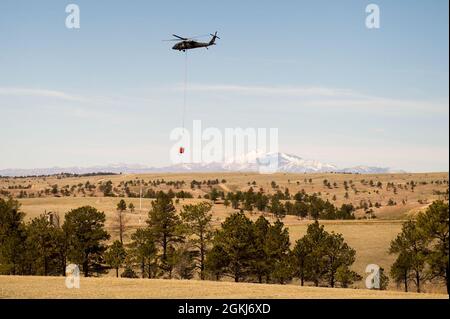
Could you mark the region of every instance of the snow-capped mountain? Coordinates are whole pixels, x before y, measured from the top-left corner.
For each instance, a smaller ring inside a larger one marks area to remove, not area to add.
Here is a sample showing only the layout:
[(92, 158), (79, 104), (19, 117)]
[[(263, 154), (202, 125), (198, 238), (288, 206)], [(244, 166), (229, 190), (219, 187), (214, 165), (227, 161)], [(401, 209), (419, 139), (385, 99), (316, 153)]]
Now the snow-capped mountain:
[(255, 152), (249, 152), (247, 155), (227, 160), (223, 167), (225, 169), (231, 171), (257, 171), (260, 166), (268, 165), (270, 163), (277, 163), (277, 172), (283, 172), (298, 173), (327, 172), (336, 171), (339, 169), (334, 165), (313, 160), (304, 159), (295, 155), (286, 154), (286, 153), (273, 152), (269, 153)]
[(403, 172), (384, 167), (358, 166), (347, 168), (340, 168), (333, 164), (325, 163), (315, 160), (307, 159), (294, 155), (284, 153), (276, 152), (265, 153), (261, 152), (251, 152), (243, 156), (228, 159), (221, 163), (216, 162), (212, 163), (185, 163), (177, 164), (165, 167), (151, 167), (135, 164), (136, 165), (119, 164), (104, 166), (96, 166), (83, 168), (79, 167), (74, 167), (62, 168), (58, 167), (37, 169), (8, 169), (0, 170), (0, 176), (19, 176), (50, 175), (62, 173), (84, 174), (91, 173), (141, 173), (164, 172), (172, 173), (181, 172), (259, 172), (260, 168), (266, 166), (270, 163), (276, 163), (276, 171), (286, 173), (325, 173), (329, 172), (344, 173), (373, 174)]

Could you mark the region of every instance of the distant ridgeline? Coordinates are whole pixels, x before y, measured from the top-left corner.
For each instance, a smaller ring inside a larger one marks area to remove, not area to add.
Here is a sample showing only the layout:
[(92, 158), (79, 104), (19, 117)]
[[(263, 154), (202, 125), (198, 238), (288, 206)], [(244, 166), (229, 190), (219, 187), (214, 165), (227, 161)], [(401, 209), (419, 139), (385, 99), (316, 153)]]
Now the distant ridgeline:
[(0, 179), (11, 179), (30, 178), (44, 178), (55, 177), (59, 179), (65, 178), (82, 177), (102, 176), (117, 175), (121, 175), (121, 173), (105, 172), (94, 172), (90, 173), (81, 174), (71, 173), (60, 173), (56, 174), (36, 175), (12, 176), (4, 176), (0, 175)]

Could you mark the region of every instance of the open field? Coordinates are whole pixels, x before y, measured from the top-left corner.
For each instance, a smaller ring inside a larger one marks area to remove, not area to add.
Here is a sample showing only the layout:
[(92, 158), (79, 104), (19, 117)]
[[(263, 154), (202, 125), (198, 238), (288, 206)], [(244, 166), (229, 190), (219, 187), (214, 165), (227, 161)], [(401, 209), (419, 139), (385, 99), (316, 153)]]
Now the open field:
[[(145, 181), (150, 186), (143, 186), (144, 190), (148, 188), (167, 191), (171, 188), (175, 191), (184, 190), (194, 194), (194, 199), (181, 199), (175, 205), (178, 211), (186, 204), (206, 201), (201, 198), (212, 189), (206, 184), (193, 189), (189, 186), (192, 180), (203, 181), (219, 179), (220, 184), (212, 186), (226, 192), (239, 190), (246, 191), (250, 186), (257, 190), (262, 189), (269, 194), (277, 191), (270, 186), (273, 180), (278, 186), (278, 190), (285, 191), (287, 187), (292, 195), (303, 189), (308, 193), (316, 193), (338, 206), (344, 203), (352, 203), (357, 207), (362, 199), (384, 204), (379, 208), (374, 208), (377, 219), (362, 219), (343, 221), (320, 221), (328, 231), (342, 234), (347, 243), (358, 252), (352, 269), (364, 277), (366, 265), (374, 263), (381, 266), (388, 272), (396, 257), (388, 254), (389, 244), (401, 230), (402, 223), (427, 207), (432, 201), (444, 197), (437, 192), (446, 192), (448, 188), (448, 173), (359, 175), (339, 174), (283, 174), (265, 175), (245, 173), (211, 173), (209, 174), (164, 174), (122, 175), (58, 178), (54, 177), (34, 178), (0, 179), (0, 189), (9, 190), (16, 195), (19, 190), (10, 187), (14, 185), (31, 185), (27, 192), (43, 190), (57, 184), (60, 189), (66, 185), (79, 185), (88, 182), (95, 185), (110, 180), (113, 184), (117, 197), (104, 197), (97, 187), (92, 193), (83, 193), (76, 190), (69, 196), (57, 196), (47, 195), (31, 198), (18, 198), (26, 215), (26, 221), (49, 211), (56, 212), (63, 220), (65, 212), (88, 204), (106, 213), (106, 228), (112, 235), (111, 240), (117, 239), (118, 235), (113, 226), (117, 203), (122, 199), (136, 207), (136, 211), (126, 213), (128, 221), (124, 241), (128, 241), (132, 232), (146, 225), (147, 214), (151, 206), (152, 199), (145, 199), (123, 197), (121, 186), (128, 181), (130, 190), (138, 194), (140, 189), (129, 181)], [(305, 232), (311, 220), (301, 220), (294, 216), (287, 216), (282, 220), (289, 229), (292, 246)], [(217, 228), (235, 209), (225, 207), (220, 201), (213, 206), (213, 223)], [(163, 180), (167, 181), (185, 181), (183, 185), (175, 188), (164, 183), (154, 186), (149, 181)], [(352, 181), (358, 191), (348, 190), (349, 198), (345, 199), (344, 181)], [(425, 286), (424, 291), (431, 293), (441, 293), (446, 290), (438, 286)], [(169, 281), (161, 281), (163, 283), (182, 287), (184, 283), (173, 283)], [(246, 213), (250, 218), (255, 219), (262, 213)], [(387, 206), (386, 201), (392, 198), (398, 205)], [(390, 282), (389, 290), (397, 290), (396, 284)], [(396, 185), (395, 190), (386, 188), (388, 183)], [(354, 285), (359, 288), (365, 288), (362, 281)], [(360, 210), (356, 212), (357, 217), (363, 217), (364, 213)], [(381, 181), (382, 187), (372, 187), (370, 181), (375, 185)], [(333, 187), (325, 186), (324, 180), (329, 181)], [(150, 284), (149, 295), (155, 289)], [(271, 215), (265, 214), (269, 220), (274, 221)], [(130, 287), (130, 297), (135, 295)], [(339, 289), (337, 294), (347, 290)], [(416, 185), (412, 190), (411, 181)], [(215, 286), (219, 283), (207, 283)], [(286, 290), (298, 288), (293, 287)], [(282, 292), (288, 294), (292, 292)]]
[[(19, 197), (21, 192), (26, 192), (26, 198), (37, 197), (55, 198), (50, 191), (53, 185), (57, 185), (59, 190), (64, 189), (70, 191), (67, 195), (57, 194), (63, 198), (74, 197), (78, 198), (99, 197), (103, 196), (99, 186), (107, 181), (112, 181), (114, 194), (118, 197), (125, 197), (125, 182), (129, 191), (137, 195), (141, 188), (134, 183), (143, 181), (143, 194), (149, 189), (167, 191), (171, 189), (178, 191), (182, 190), (191, 192), (195, 198), (202, 197), (214, 187), (225, 192), (241, 190), (246, 192), (251, 186), (255, 190), (262, 190), (266, 193), (273, 193), (279, 190), (283, 192), (288, 188), (292, 195), (301, 190), (310, 194), (314, 193), (338, 206), (348, 202), (358, 207), (362, 200), (381, 204), (381, 208), (373, 208), (378, 219), (397, 219), (406, 218), (424, 209), (432, 201), (443, 197), (448, 188), (448, 173), (392, 174), (370, 174), (366, 175), (350, 174), (277, 174), (265, 175), (254, 173), (198, 173), (167, 174), (147, 174), (75, 177), (13, 178), (0, 178), (0, 190), (15, 197)], [(191, 181), (195, 180), (199, 181), (216, 180), (221, 182), (217, 185), (212, 186), (204, 184), (200, 188), (191, 188)], [(155, 186), (150, 183), (157, 180), (174, 181), (184, 181), (184, 184), (175, 186), (164, 183)], [(89, 191), (83, 186), (88, 182), (97, 187)], [(357, 210), (356, 214), (359, 218), (364, 216), (363, 210)], [(389, 199), (397, 204), (392, 206), (387, 205)], [(277, 188), (272, 188), (271, 181), (276, 182)], [(352, 186), (345, 189), (344, 182)], [(324, 181), (328, 182), (329, 186), (324, 185)], [(344, 198), (347, 191), (349, 198)], [(114, 210), (115, 205), (109, 207)], [(376, 185), (381, 182), (380, 188)], [(108, 206), (103, 206), (106, 211)]]
[(375, 291), (359, 289), (341, 289), (306, 287), (301, 287), (294, 285), (276, 285), (241, 283), (202, 281), (192, 280), (188, 281), (182, 280), (103, 278), (81, 278), (80, 289), (67, 289), (63, 277), (34, 277), (0, 276), (0, 298), (63, 298), (67, 299), (84, 298), (127, 298), (131, 299), (142, 298), (172, 298), (176, 299), (217, 298), (225, 299), (230, 298), (271, 298), (302, 299), (312, 298), (335, 299), (365, 299), (388, 298), (392, 299), (399, 298), (403, 299), (410, 298), (446, 299), (449, 295), (439, 294), (428, 294), (406, 293), (394, 291)]
[[(369, 220), (329, 221), (324, 220), (319, 222), (324, 225), (327, 231), (342, 234), (349, 245), (356, 250), (357, 254), (353, 269), (360, 274), (364, 274), (366, 265), (374, 263), (380, 265), (388, 272), (396, 257), (387, 253), (390, 243), (401, 230), (403, 220)], [(105, 212), (107, 217), (106, 228), (112, 235), (112, 240), (117, 239), (118, 235), (112, 227), (112, 223), (118, 198), (55, 198), (25, 199), (21, 200), (23, 210), (31, 216), (37, 216), (45, 210), (64, 212), (83, 205), (91, 205)], [(143, 213), (128, 213), (129, 222), (124, 241), (128, 241), (132, 232), (139, 227), (144, 227), (151, 200), (146, 198), (143, 202)], [(306, 233), (307, 226), (312, 222), (308, 220), (300, 220), (293, 216), (287, 216), (283, 221), (289, 230), (292, 244)], [(226, 208), (222, 205), (216, 205), (213, 211), (214, 225), (218, 226), (234, 209)], [(442, 292), (444, 287), (425, 287), (426, 292)], [(198, 199), (185, 199), (176, 207), (180, 210), (182, 203), (198, 202), (203, 201)], [(247, 214), (251, 219), (255, 219), (261, 214)], [(362, 281), (354, 285), (359, 288), (365, 288)], [(133, 201), (137, 206), (139, 199), (125, 199), (129, 202)], [(391, 283), (389, 289), (396, 289), (395, 283)], [(269, 214), (267, 218), (273, 222), (273, 218)]]

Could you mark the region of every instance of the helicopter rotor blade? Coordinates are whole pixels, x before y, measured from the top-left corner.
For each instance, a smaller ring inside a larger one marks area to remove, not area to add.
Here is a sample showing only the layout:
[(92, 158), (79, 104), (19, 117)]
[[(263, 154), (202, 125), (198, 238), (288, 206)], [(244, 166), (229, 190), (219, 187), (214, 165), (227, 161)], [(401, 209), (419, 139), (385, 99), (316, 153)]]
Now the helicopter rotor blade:
[(185, 40), (184, 41), (188, 40), (188, 38), (181, 37), (177, 35), (173, 34), (173, 36), (181, 40)]
[(186, 41), (193, 40), (201, 38), (208, 37), (209, 35), (207, 34), (194, 36), (186, 38), (187, 37), (183, 37), (173, 34), (173, 36), (181, 40)]

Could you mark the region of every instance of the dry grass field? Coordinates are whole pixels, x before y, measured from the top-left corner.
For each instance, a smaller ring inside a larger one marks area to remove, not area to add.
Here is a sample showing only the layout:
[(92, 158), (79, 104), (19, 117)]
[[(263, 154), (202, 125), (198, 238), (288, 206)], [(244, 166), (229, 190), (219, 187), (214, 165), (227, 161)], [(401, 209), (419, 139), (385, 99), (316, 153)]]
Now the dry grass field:
[[(350, 246), (354, 248), (357, 252), (356, 261), (354, 265), (354, 270), (363, 275), (366, 265), (373, 263), (378, 264), (388, 270), (395, 259), (395, 256), (389, 255), (388, 252), (389, 243), (401, 230), (402, 224), (402, 220), (353, 220), (351, 221), (321, 221), (325, 226), (326, 230), (342, 234)], [(116, 239), (118, 235), (112, 227), (113, 217), (115, 213), (115, 208), (118, 198), (44, 198), (42, 199), (27, 199), (21, 200), (23, 210), (31, 216), (37, 216), (45, 210), (64, 212), (83, 205), (91, 205), (105, 212), (107, 216), (107, 221), (106, 225), (108, 230), (112, 235), (112, 239)], [(283, 221), (289, 229), (292, 244), (306, 233), (307, 226), (312, 222), (299, 220), (293, 216), (287, 216)], [(125, 240), (129, 239), (132, 232), (138, 227), (144, 227), (151, 200), (144, 200), (144, 206), (143, 213), (128, 214), (129, 222)], [(217, 207), (213, 210), (214, 224), (217, 226), (230, 214), (235, 210), (230, 208), (226, 209), (221, 205)], [(183, 202), (198, 202), (202, 200), (194, 199), (192, 200), (186, 200)], [(256, 219), (260, 214), (249, 215), (252, 219)], [(268, 220), (273, 220), (269, 215)], [(133, 202), (139, 200), (133, 198)], [(360, 286), (364, 285), (361, 281)], [(394, 285), (390, 288), (395, 289)]]
[[(8, 191), (17, 198), (25, 186), (28, 194), (41, 192), (41, 196), (34, 195), (19, 199), (27, 220), (49, 211), (56, 212), (63, 218), (65, 213), (72, 209), (86, 205), (95, 207), (106, 214), (106, 228), (112, 235), (112, 241), (118, 236), (113, 227), (117, 204), (122, 198), (136, 207), (136, 212), (127, 212), (128, 226), (125, 236), (125, 242), (134, 230), (145, 225), (147, 214), (151, 206), (151, 199), (142, 199), (142, 210), (139, 198), (122, 197), (124, 182), (129, 182), (129, 189), (135, 193), (139, 193), (139, 187), (129, 181), (145, 181), (149, 185), (143, 186), (144, 194), (147, 189), (161, 190), (188, 191), (194, 194), (194, 199), (181, 199), (176, 206), (179, 211), (184, 204), (200, 202), (206, 200), (197, 197), (202, 197), (210, 191), (211, 187), (204, 185), (191, 189), (191, 180), (203, 181), (219, 179), (219, 184), (212, 186), (226, 192), (239, 190), (246, 191), (251, 187), (256, 190), (262, 189), (267, 193), (272, 193), (278, 190), (285, 191), (287, 187), (292, 195), (303, 189), (310, 194), (314, 193), (338, 206), (348, 202), (358, 207), (362, 200), (381, 203), (381, 208), (374, 208), (376, 219), (366, 220), (362, 209), (356, 211), (357, 220), (343, 221), (321, 221), (327, 230), (342, 234), (349, 245), (355, 249), (357, 254), (353, 270), (364, 276), (365, 267), (372, 263), (378, 264), (388, 272), (396, 257), (388, 254), (389, 243), (401, 230), (403, 220), (414, 217), (417, 212), (422, 211), (434, 200), (443, 198), (448, 188), (448, 173), (356, 175), (352, 174), (282, 174), (266, 175), (247, 173), (209, 173), (207, 174), (157, 174), (123, 175), (58, 178), (54, 177), (40, 178), (0, 178), (0, 190)], [(57, 287), (59, 279), (48, 279), (52, 289), (45, 288), (45, 281), (38, 278), (34, 279), (8, 278), (2, 277), (0, 282), (7, 297), (15, 297), (14, 289), (6, 287), (17, 284), (17, 296), (39, 297), (39, 292), (27, 294), (26, 287), (42, 287), (45, 296), (62, 297), (102, 297), (181, 297), (209, 297), (220, 296), (233, 298), (254, 296), (255, 297), (308, 298), (318, 297), (329, 298), (346, 297), (363, 298), (377, 298), (383, 294), (361, 290), (335, 290), (307, 288), (301, 288), (291, 285), (274, 287), (261, 285), (221, 283), (212, 282), (204, 283), (192, 282), (192, 288), (196, 285), (207, 285), (208, 289), (203, 291), (205, 295), (197, 296), (187, 282), (179, 281), (117, 281), (113, 278), (99, 279), (84, 279), (86, 290), (70, 291)], [(283, 221), (289, 229), (292, 244), (306, 233), (307, 226), (312, 221), (300, 220), (294, 216), (287, 216)], [(219, 202), (213, 206), (213, 222), (216, 227), (235, 210)], [(54, 196), (44, 193), (44, 189), (51, 189), (52, 185), (73, 190), (69, 196)], [(117, 197), (104, 197), (99, 188), (99, 184), (111, 180)], [(185, 181), (184, 185), (177, 188), (164, 182), (156, 187), (149, 182), (163, 179), (167, 182), (172, 181)], [(389, 289), (394, 291), (385, 296), (403, 298), (403, 294), (396, 292), (397, 288), (392, 282)], [(80, 186), (88, 182), (98, 186), (92, 191), (80, 191)], [(425, 291), (431, 293), (443, 293), (443, 287), (425, 287)], [(103, 288), (94, 293), (96, 285), (107, 287), (107, 292), (102, 292)], [(251, 219), (256, 219), (261, 213), (247, 214)], [(344, 182), (355, 185), (345, 191)], [(397, 204), (392, 206), (386, 205), (390, 198)], [(364, 289), (364, 282), (359, 282), (356, 287)], [(278, 185), (276, 189), (271, 187), (272, 180)], [(332, 187), (325, 185), (324, 180), (328, 181)], [(265, 217), (273, 220), (269, 214)], [(378, 181), (383, 186), (377, 187)], [(395, 186), (387, 187), (388, 183)], [(348, 199), (344, 196), (348, 192)]]
[(449, 295), (437, 294), (428, 294), (406, 293), (395, 291), (375, 291), (363, 289), (349, 289), (302, 287), (295, 285), (275, 285), (225, 282), (203, 281), (192, 280), (188, 281), (182, 280), (145, 279), (87, 278), (80, 278), (80, 289), (67, 289), (63, 277), (36, 277), (0, 276), (0, 298), (62, 298), (66, 299), (87, 298), (124, 298), (128, 299), (159, 298), (187, 299), (216, 298), (224, 299), (231, 298), (265, 298), (306, 299), (310, 298), (319, 299), (409, 299), (447, 299)]
[[(347, 202), (359, 207), (361, 200), (382, 204), (381, 208), (373, 208), (378, 219), (399, 219), (408, 217), (423, 209), (432, 201), (442, 197), (441, 193), (445, 193), (448, 188), (448, 173), (388, 174), (361, 175), (355, 174), (279, 174), (264, 175), (255, 173), (221, 173), (183, 174), (164, 174), (117, 175), (105, 176), (71, 177), (59, 178), (55, 177), (35, 178), (0, 178), (0, 191), (9, 192), (11, 196), (18, 197), (22, 191), (27, 193), (27, 198), (50, 198), (46, 204), (58, 205), (57, 210), (63, 213), (65, 206), (60, 206), (61, 202), (53, 203), (52, 199), (59, 199), (47, 193), (55, 184), (60, 189), (72, 189), (69, 196), (57, 195), (66, 200), (70, 198), (84, 198), (88, 204), (92, 203), (90, 197), (99, 197), (103, 196), (98, 186), (107, 181), (111, 181), (118, 197), (124, 193), (123, 183), (129, 182), (129, 190), (138, 195), (140, 186), (132, 185), (130, 182), (143, 181), (149, 185), (142, 186), (144, 194), (149, 189), (168, 191), (170, 189), (177, 191), (183, 190), (191, 192), (195, 198), (202, 197), (212, 189), (208, 185), (203, 185), (199, 188), (191, 189), (190, 184), (192, 180), (203, 181), (219, 179), (220, 183), (213, 186), (226, 192), (239, 190), (244, 191), (248, 190), (250, 186), (255, 190), (261, 189), (267, 193), (272, 193), (278, 190), (285, 191), (287, 187), (292, 195), (303, 189), (310, 194), (315, 193), (324, 199), (328, 199), (337, 206)], [(154, 187), (148, 183), (155, 180), (176, 181), (185, 181), (184, 185), (177, 188), (171, 185), (163, 184)], [(116, 201), (112, 201), (112, 205), (108, 207), (105, 202), (99, 203), (99, 208), (114, 210)], [(90, 191), (83, 189), (86, 182), (97, 186), (95, 190)], [(390, 206), (386, 205), (391, 198), (398, 205)], [(357, 216), (361, 217), (365, 214), (361, 210), (356, 212)], [(278, 187), (274, 190), (271, 185), (272, 180)], [(344, 182), (353, 186), (345, 189)], [(323, 184), (325, 180), (329, 182), (330, 188)], [(344, 198), (347, 191), (349, 198)], [(144, 205), (145, 210), (150, 205)], [(380, 181), (381, 187), (376, 186)], [(411, 181), (415, 183), (411, 188)], [(32, 210), (31, 213), (40, 213)], [(222, 183), (223, 178), (226, 182)], [(389, 182), (392, 186), (388, 187)]]

